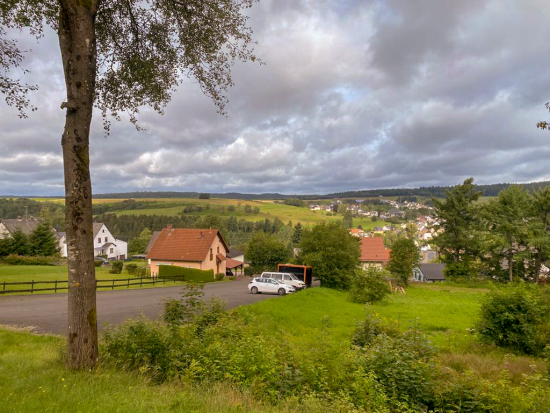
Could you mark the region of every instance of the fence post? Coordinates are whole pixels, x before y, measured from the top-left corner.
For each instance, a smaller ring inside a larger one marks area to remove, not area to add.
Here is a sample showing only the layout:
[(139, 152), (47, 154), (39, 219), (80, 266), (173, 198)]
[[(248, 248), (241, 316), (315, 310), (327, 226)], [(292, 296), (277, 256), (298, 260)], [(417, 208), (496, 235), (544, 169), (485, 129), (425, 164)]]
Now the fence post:
[(54, 294), (55, 293), (57, 293), (57, 280), (55, 280)]
[(140, 288), (142, 288), (143, 284), (143, 277), (140, 277)]
[(33, 294), (34, 290), (34, 280), (32, 280), (31, 283), (31, 294)]
[(130, 280), (128, 277), (127, 282), (127, 289), (129, 289)]
[(6, 283), (4, 280), (3, 286), (3, 290), (5, 293), (6, 289)]
[(115, 281), (113, 278), (112, 283), (112, 290), (114, 290), (114, 287)]

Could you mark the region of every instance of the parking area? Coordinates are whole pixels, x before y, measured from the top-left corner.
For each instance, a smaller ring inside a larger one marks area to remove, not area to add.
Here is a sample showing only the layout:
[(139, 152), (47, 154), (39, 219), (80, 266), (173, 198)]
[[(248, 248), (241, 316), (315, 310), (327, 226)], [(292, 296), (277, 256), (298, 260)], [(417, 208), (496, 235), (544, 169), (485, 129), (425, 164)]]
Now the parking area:
[[(0, 297), (0, 324), (21, 327), (32, 327), (38, 332), (58, 334), (65, 335), (67, 328), (67, 294), (51, 294), (53, 295)], [(167, 298), (180, 298), (181, 286), (163, 288), (103, 291), (97, 292), (98, 325), (101, 330), (105, 323), (118, 324), (129, 318), (136, 317), (141, 313), (150, 318), (155, 319), (162, 313), (163, 301)], [(275, 294), (250, 294), (247, 288), (250, 279), (245, 280), (219, 283), (206, 284), (204, 290), (206, 299), (215, 296), (225, 301), (228, 309), (257, 302), (266, 299), (280, 299), (281, 297)]]

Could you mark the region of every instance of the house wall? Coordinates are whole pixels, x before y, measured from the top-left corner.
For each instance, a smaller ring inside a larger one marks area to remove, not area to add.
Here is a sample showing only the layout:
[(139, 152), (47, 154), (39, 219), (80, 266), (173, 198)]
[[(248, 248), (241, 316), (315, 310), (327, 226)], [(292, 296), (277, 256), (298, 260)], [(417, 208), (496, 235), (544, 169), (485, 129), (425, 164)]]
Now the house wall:
[(219, 237), (216, 237), (212, 244), (211, 248), (212, 252), (212, 259), (210, 259), (211, 255), (209, 251), (205, 259), (201, 264), (201, 270), (208, 270), (212, 269), (216, 273), (221, 273), (225, 274), (226, 270), (226, 260), (220, 262), (218, 266), (216, 257), (217, 253), (222, 253), (225, 257), (227, 254), (225, 248)]
[(9, 232), (7, 230), (5, 226), (1, 221), (0, 223), (0, 239), (11, 238), (11, 236)]
[(180, 261), (160, 260), (156, 260), (150, 259), (150, 269), (152, 277), (158, 276), (158, 265), (171, 265), (190, 268), (201, 269), (201, 262)]
[(384, 267), (384, 263), (382, 262), (378, 262), (370, 261), (368, 262), (361, 262), (361, 266), (363, 269), (367, 269), (371, 267), (375, 267), (379, 269), (383, 269)]

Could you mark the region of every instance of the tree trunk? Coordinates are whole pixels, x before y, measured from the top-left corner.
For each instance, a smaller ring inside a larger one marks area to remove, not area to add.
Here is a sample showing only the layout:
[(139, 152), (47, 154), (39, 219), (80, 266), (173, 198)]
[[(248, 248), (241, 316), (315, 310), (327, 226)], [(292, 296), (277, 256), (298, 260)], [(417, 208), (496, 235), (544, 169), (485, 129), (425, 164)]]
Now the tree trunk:
[(95, 366), (98, 360), (98, 345), (95, 272), (93, 248), (92, 196), (89, 163), (89, 135), (92, 116), (94, 98), (97, 55), (94, 24), (96, 6), (93, 1), (60, 0), (59, 39), (67, 91), (67, 100), (62, 106), (66, 111), (66, 121), (62, 141), (65, 180), (66, 232), (68, 251), (68, 321), (67, 364), (69, 368), (80, 369), (89, 369)]

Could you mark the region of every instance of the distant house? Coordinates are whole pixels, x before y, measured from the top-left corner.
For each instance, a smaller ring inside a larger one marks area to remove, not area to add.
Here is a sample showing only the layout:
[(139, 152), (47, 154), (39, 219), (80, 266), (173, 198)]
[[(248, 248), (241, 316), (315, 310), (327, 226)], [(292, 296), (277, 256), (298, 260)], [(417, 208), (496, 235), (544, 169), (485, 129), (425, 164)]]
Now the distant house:
[(145, 253), (148, 254), (151, 249), (156, 241), (161, 232), (162, 231), (154, 231), (152, 234), (151, 238), (146, 248), (146, 249)]
[(444, 273), (445, 265), (436, 263), (430, 263), (426, 264), (421, 264), (413, 270), (413, 280), (421, 282), (428, 282), (445, 281), (445, 277)]
[(63, 257), (67, 257), (67, 249), (66, 236), (66, 232), (56, 232), (56, 235), (58, 240), (60, 255)]
[(102, 223), (93, 223), (94, 252), (94, 256), (105, 256), (111, 260), (123, 260), (127, 258), (127, 242), (115, 238), (106, 226)]
[(147, 255), (152, 276), (158, 276), (159, 265), (171, 265), (206, 270), (212, 269), (216, 273), (226, 273), (226, 260), (229, 250), (219, 231), (215, 229), (174, 229), (169, 225), (161, 231), (152, 247)]
[(231, 258), (238, 261), (244, 262), (244, 252), (238, 249), (234, 248), (232, 249), (230, 249), (227, 255), (227, 257)]
[(365, 233), (363, 229), (359, 228), (353, 228), (349, 230), (349, 231), (351, 235), (357, 237), (361, 237), (365, 236)]
[(361, 251), (360, 260), (362, 268), (367, 268), (373, 266), (380, 268), (385, 267), (389, 261), (391, 249), (385, 248), (382, 237), (362, 237), (360, 241), (360, 247)]
[(37, 228), (40, 223), (40, 220), (33, 218), (26, 219), (19, 218), (15, 219), (4, 219), (0, 220), (0, 239), (11, 238), (14, 232), (21, 231), (24, 235), (29, 235)]

